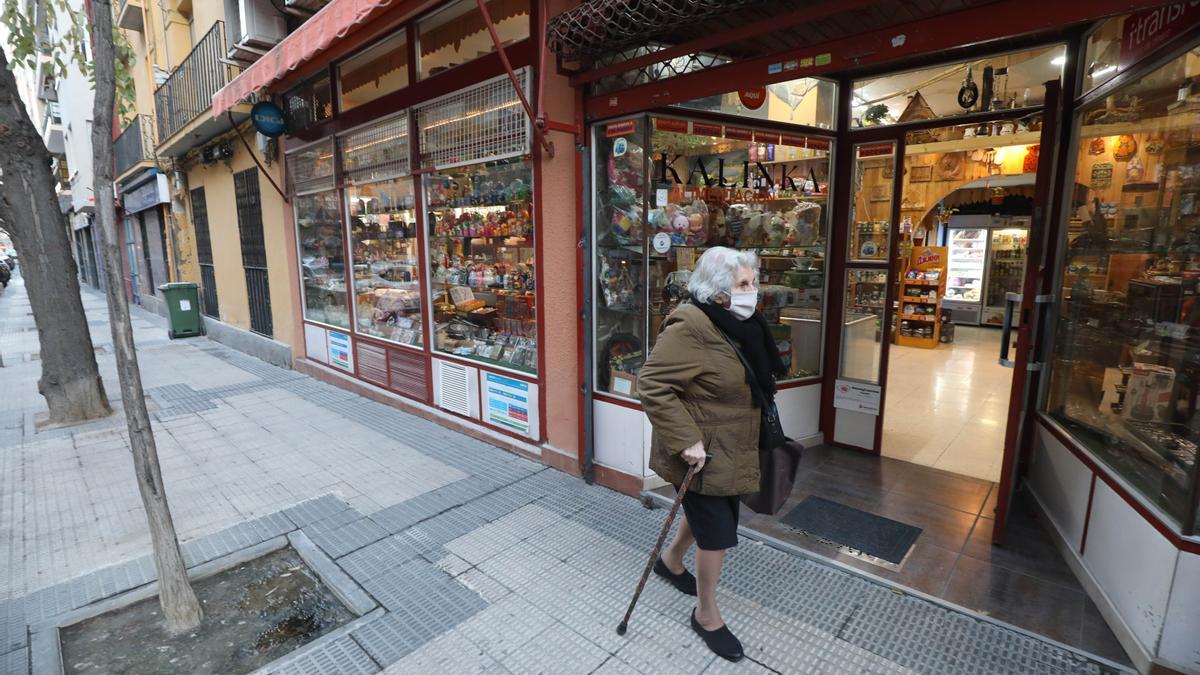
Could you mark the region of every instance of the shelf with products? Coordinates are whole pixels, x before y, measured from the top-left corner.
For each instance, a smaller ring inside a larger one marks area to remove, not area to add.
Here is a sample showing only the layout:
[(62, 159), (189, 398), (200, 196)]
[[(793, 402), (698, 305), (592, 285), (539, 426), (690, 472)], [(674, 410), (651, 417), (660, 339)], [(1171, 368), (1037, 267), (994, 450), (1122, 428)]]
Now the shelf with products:
[(897, 345), (935, 349), (939, 342), (941, 331), (942, 298), (947, 297), (946, 280), (946, 261), (949, 253), (945, 247), (915, 247), (901, 282), (897, 313), (900, 323), (894, 337)]
[(337, 192), (330, 191), (296, 196), (293, 201), (297, 231), (305, 319), (346, 329), (350, 327), (349, 309), (347, 293), (346, 260), (343, 237), (343, 225)]
[(889, 222), (884, 221), (868, 222), (858, 221), (851, 231), (851, 256), (853, 260), (863, 261), (868, 260), (885, 260), (888, 255)]
[(518, 159), (446, 170), (424, 176), (431, 282), (429, 291), (434, 321), (434, 350), (528, 373), (537, 373), (536, 262), (532, 205), (532, 168), (528, 160)]
[(412, 179), (406, 178), (348, 186), (345, 193), (350, 227), (351, 264), (353, 269), (355, 300), (355, 328), (359, 333), (410, 346), (423, 345), (421, 275), (419, 259), (418, 225), (415, 207), (415, 194)]

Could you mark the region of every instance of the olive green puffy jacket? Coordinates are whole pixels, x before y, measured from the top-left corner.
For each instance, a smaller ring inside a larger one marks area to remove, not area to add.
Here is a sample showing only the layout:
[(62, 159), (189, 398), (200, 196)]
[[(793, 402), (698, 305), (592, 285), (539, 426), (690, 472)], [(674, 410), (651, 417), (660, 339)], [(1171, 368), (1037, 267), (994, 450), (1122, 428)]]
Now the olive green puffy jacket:
[(733, 348), (702, 310), (690, 304), (682, 304), (666, 319), (653, 349), (639, 374), (638, 388), (641, 401), (653, 428), (650, 468), (665, 480), (678, 486), (689, 468), (681, 456), (682, 451), (700, 441), (713, 458), (696, 477), (689, 489), (705, 495), (724, 496), (756, 493), (759, 488), (759, 469), (758, 441), (761, 418), (746, 380), (746, 371)]

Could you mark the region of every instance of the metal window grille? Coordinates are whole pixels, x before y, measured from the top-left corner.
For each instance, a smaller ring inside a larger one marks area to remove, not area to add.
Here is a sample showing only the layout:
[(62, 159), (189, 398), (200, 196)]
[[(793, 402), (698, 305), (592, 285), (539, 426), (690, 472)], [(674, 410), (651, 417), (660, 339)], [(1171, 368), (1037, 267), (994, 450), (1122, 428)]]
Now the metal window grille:
[(213, 258), (208, 218), (205, 191), (204, 187), (198, 187), (190, 191), (190, 199), (192, 207), (192, 219), (196, 237), (198, 260), (200, 264), (213, 265)]
[(387, 119), (354, 130), (340, 137), (339, 144), (345, 181), (349, 184), (357, 184), (399, 177), (410, 174), (410, 153), (408, 116), (406, 111)]
[(289, 153), (287, 157), (287, 168), (291, 191), (295, 194), (306, 194), (334, 189), (335, 185), (334, 170), (334, 140), (330, 138)]
[(215, 271), (212, 264), (201, 263), (199, 266), (201, 274), (201, 292), (202, 308), (205, 315), (216, 319), (220, 319), (219, 310), (219, 302), (215, 278)]
[(258, 171), (256, 167), (234, 174), (236, 207), (238, 220), (243, 267), (266, 267), (266, 256), (263, 232)]
[[(730, 62), (729, 58), (709, 53), (698, 52), (661, 61), (598, 80), (590, 86), (589, 93), (597, 95), (635, 86), (663, 80), (716, 67)], [(633, 50), (633, 57), (640, 56), (639, 50)], [(650, 53), (658, 50), (649, 50), (645, 53)]]
[[(425, 168), (440, 169), (525, 155), (530, 151), (531, 127), (511, 81), (504, 75), (422, 105), (417, 110), (417, 120), (420, 131), (421, 165)], [(529, 68), (524, 68), (517, 72), (519, 84), (529, 96)]]

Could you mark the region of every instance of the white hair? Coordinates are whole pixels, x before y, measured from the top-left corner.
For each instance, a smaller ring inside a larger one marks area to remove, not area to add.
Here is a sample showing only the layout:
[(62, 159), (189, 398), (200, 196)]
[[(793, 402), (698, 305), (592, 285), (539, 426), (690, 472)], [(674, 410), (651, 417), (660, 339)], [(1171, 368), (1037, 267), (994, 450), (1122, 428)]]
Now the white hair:
[(737, 271), (742, 268), (749, 268), (757, 272), (759, 265), (758, 255), (751, 251), (741, 251), (725, 247), (714, 247), (702, 254), (688, 282), (688, 290), (693, 300), (702, 303), (712, 302), (722, 294), (728, 294), (732, 289)]

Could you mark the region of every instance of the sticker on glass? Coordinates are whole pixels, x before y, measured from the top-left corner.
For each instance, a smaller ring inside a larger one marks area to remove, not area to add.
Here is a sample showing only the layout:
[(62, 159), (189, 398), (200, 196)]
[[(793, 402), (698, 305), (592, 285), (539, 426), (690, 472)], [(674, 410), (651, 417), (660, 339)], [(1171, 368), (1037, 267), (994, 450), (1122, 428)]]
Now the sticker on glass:
[(671, 249), (671, 239), (669, 234), (665, 232), (658, 232), (653, 239), (653, 246), (655, 251), (660, 254), (665, 254)]
[(622, 137), (613, 142), (613, 153), (615, 157), (620, 157), (626, 154), (628, 148), (628, 144), (626, 139)]

